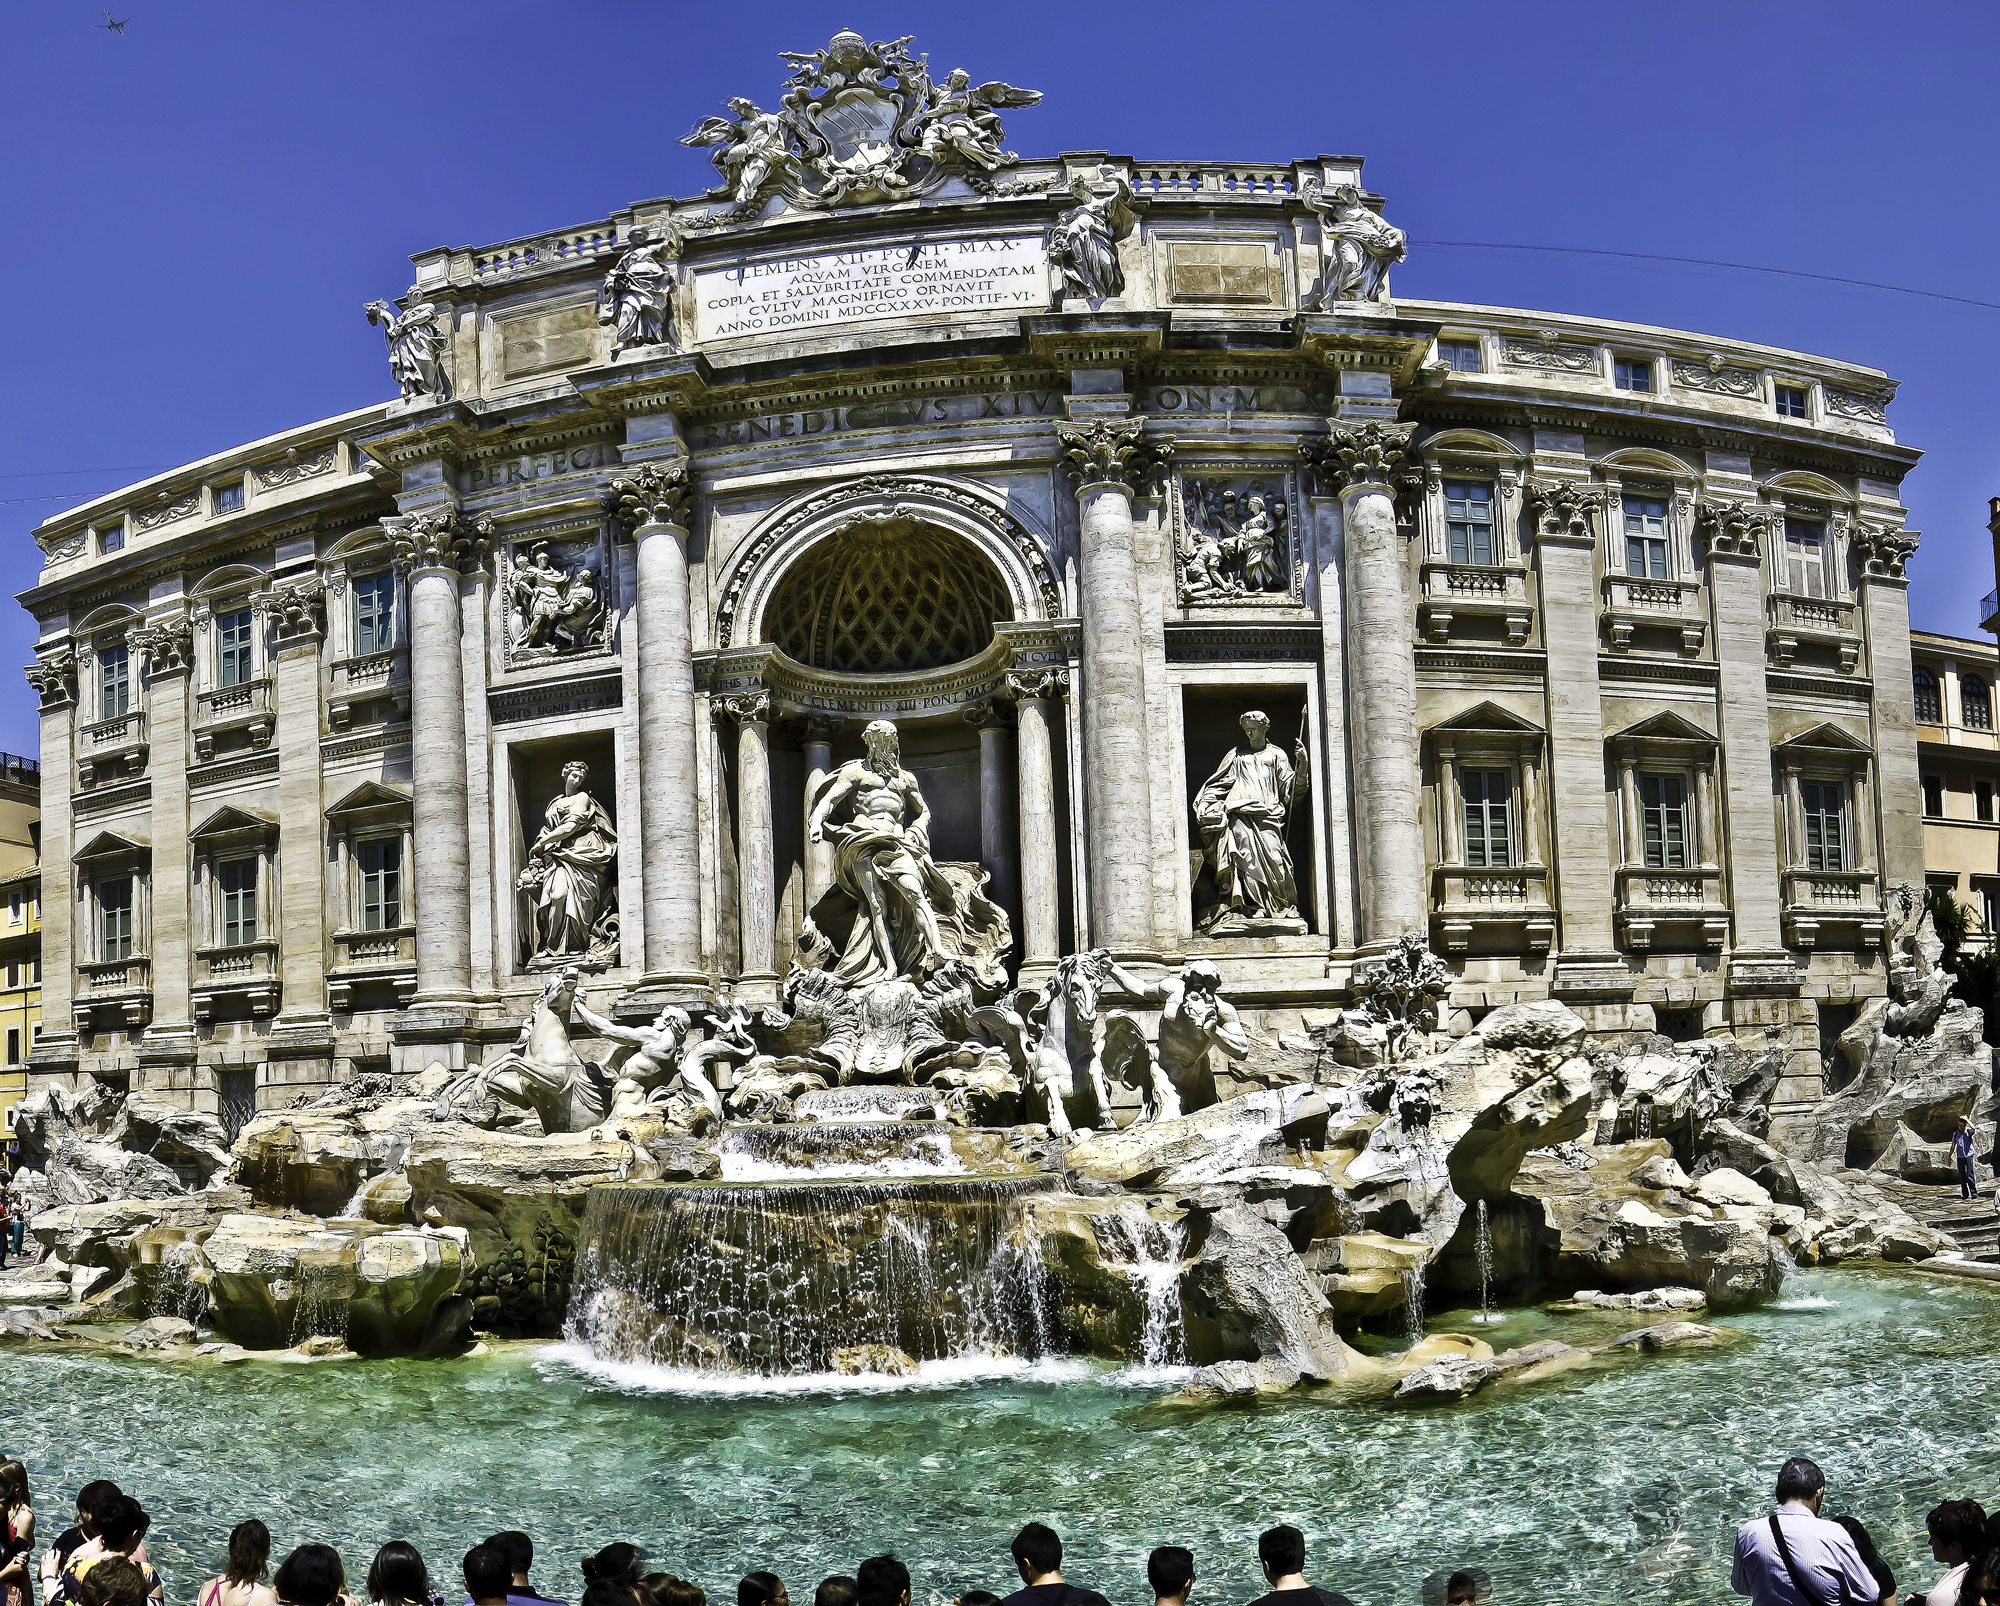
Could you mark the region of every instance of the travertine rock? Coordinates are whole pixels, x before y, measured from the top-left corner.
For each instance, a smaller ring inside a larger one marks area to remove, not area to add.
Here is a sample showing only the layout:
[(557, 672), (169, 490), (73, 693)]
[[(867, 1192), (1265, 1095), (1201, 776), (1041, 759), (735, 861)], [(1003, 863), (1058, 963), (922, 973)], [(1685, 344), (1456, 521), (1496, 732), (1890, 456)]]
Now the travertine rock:
[(1634, 1348), (1653, 1350), (1689, 1344), (1707, 1344), (1717, 1342), (1723, 1336), (1714, 1328), (1689, 1322), (1668, 1322), (1629, 1332), (1613, 1339), (1608, 1348)]
[(1803, 1157), (1820, 1166), (1884, 1171), (1924, 1180), (1936, 1174), (1935, 1147), (1947, 1143), (1958, 1118), (1968, 1116), (1981, 1133), (1981, 1151), (1990, 1146), (1995, 1108), (1992, 1049), (1983, 1041), (1983, 1014), (1953, 998), (1944, 1004), (1933, 1030), (1922, 1036), (1895, 1036), (1883, 1029), (1894, 1006), (1887, 1000), (1874, 1000), (1842, 1035), (1839, 1046), (1852, 1074), (1850, 1082), (1808, 1114), (1800, 1147)]
[(1397, 1404), (1427, 1404), (1453, 1401), (1465, 1398), (1498, 1379), (1503, 1370), (1495, 1361), (1475, 1359), (1467, 1356), (1452, 1356), (1435, 1361), (1406, 1376), (1395, 1389), (1393, 1398)]
[(1337, 1333), (1331, 1305), (1278, 1230), (1251, 1212), (1239, 1208), (1220, 1211), (1207, 1221), (1200, 1250), (1183, 1283), (1183, 1301), (1190, 1358), (1199, 1361), (1234, 1359), (1276, 1361), (1296, 1369), (1305, 1380), (1330, 1381), (1347, 1375), (1351, 1353)]

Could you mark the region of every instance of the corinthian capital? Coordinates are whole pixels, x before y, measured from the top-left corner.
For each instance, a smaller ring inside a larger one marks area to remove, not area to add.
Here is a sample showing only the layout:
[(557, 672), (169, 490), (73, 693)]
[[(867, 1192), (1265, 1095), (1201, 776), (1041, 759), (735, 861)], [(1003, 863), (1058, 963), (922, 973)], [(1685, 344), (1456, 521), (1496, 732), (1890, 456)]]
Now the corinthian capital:
[(25, 674), (30, 685), (38, 693), (42, 709), (54, 709), (68, 706), (75, 701), (77, 656), (73, 648), (66, 645), (39, 657), (37, 662), (26, 667)]
[(1393, 497), (1400, 486), (1400, 471), (1407, 455), (1415, 425), (1368, 422), (1356, 425), (1330, 423), (1325, 441), (1307, 440), (1300, 444), (1300, 455), (1318, 474), (1323, 485), (1338, 493), (1362, 486), (1374, 487)]
[(393, 540), (395, 564), (405, 570), (444, 568), (461, 571), (477, 565), (484, 557), (495, 529), (491, 520), (475, 519), (457, 509), (447, 508), (384, 519), (383, 526)]
[(1600, 495), (1588, 487), (1565, 481), (1531, 483), (1527, 488), (1528, 505), (1536, 521), (1537, 531), (1543, 539), (1592, 540), (1589, 522), (1589, 513), (1599, 505)]
[(771, 698), (766, 690), (727, 695), (716, 698), (713, 705), (715, 716), (719, 719), (733, 720), (739, 725), (768, 723), (771, 716)]
[(1901, 580), (1906, 579), (1906, 563), (1919, 544), (1919, 533), (1895, 527), (1860, 525), (1855, 528), (1851, 539), (1863, 578)]
[(1704, 501), (1697, 504), (1695, 514), (1697, 529), (1702, 534), (1711, 555), (1755, 558), (1761, 555), (1761, 540), (1771, 529), (1775, 519), (1781, 516), (1773, 510), (1746, 503)]
[(270, 621), (276, 642), (281, 645), (320, 638), (324, 633), (325, 587), (316, 577), (274, 587), (256, 599), (257, 605)]
[(629, 475), (612, 479), (602, 500), (608, 512), (628, 531), (655, 524), (686, 528), (687, 508), (694, 489), (685, 460), (663, 464), (645, 463)]
[(1095, 484), (1116, 484), (1136, 495), (1163, 476), (1171, 466), (1174, 449), (1171, 439), (1146, 440), (1144, 419), (1104, 419), (1075, 424), (1059, 423), (1055, 426), (1063, 453), (1065, 470), (1077, 491)]

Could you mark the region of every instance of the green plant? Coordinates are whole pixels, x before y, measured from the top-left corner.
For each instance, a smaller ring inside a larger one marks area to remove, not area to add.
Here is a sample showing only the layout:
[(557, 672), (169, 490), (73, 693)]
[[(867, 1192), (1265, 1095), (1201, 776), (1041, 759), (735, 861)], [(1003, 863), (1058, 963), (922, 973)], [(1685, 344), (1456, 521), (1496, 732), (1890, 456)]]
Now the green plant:
[[(1925, 894), (1925, 906), (1942, 948), (1940, 965), (1956, 978), (1956, 994), (1966, 1003), (1983, 1011), (1983, 1036), (1988, 1043), (2000, 1042), (2000, 954), (1983, 922), (1949, 891), (1930, 887)], [(1979, 947), (1967, 949), (1967, 939), (1979, 937), (1989, 939)]]

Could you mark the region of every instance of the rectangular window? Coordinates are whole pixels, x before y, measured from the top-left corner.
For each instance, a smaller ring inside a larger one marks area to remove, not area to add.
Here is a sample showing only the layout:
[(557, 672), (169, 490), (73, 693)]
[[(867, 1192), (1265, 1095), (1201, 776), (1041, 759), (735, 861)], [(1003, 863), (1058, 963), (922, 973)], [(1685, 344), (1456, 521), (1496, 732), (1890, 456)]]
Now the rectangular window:
[(2000, 932), (2000, 889), (1989, 886), (1981, 889), (1982, 921), (1988, 932)]
[(130, 684), (128, 648), (122, 645), (100, 651), (98, 656), (100, 719), (107, 720), (124, 716), (129, 712)]
[(1438, 357), (1448, 369), (1461, 372), (1474, 373), (1484, 372), (1481, 345), (1476, 341), (1440, 340), (1437, 345)]
[(1994, 819), (1994, 784), (1989, 780), (1976, 780), (1974, 784), (1975, 818), (1982, 822), (1992, 823)]
[(392, 573), (357, 578), (354, 583), (354, 652), (358, 656), (389, 650), (394, 644), (393, 610), (394, 582)]
[(244, 608), (216, 616), (218, 648), (218, 685), (225, 688), (245, 683), (252, 678), (252, 641), (253, 615), (252, 609)]
[(1641, 495), (1625, 495), (1622, 500), (1626, 552), (1625, 559), (1626, 575), (1635, 578), (1666, 579), (1668, 574), (1667, 529), (1667, 504), (1665, 499)]
[(1620, 357), (1614, 359), (1614, 386), (1620, 390), (1638, 393), (1650, 393), (1653, 389), (1651, 359), (1636, 357)]
[(131, 958), (133, 949), (133, 880), (127, 877), (98, 884), (98, 895), (100, 922), (99, 958), (105, 962), (118, 962)]
[(1924, 815), (1940, 818), (1944, 817), (1944, 785), (1942, 777), (1934, 775), (1921, 776), (1921, 781)]
[(257, 899), (258, 865), (256, 859), (227, 860), (217, 866), (217, 876), (221, 926), (219, 940), (223, 947), (238, 947), (257, 941)]
[(9, 894), (8, 921), (9, 925), (19, 925), (23, 923), (24, 902), (22, 892), (14, 891)]
[(21, 1030), (17, 1027), (9, 1027), (6, 1031), (6, 1063), (10, 1066), (18, 1066), (21, 1062)]
[(1805, 822), (1807, 868), (1816, 871), (1837, 871), (1845, 869), (1844, 850), (1844, 783), (1807, 781), (1800, 783)]
[(125, 531), (122, 523), (116, 525), (105, 527), (97, 531), (97, 543), (100, 554), (111, 554), (123, 549), (125, 542)]
[(19, 987), (21, 968), (19, 962), (9, 962), (6, 967), (6, 987), (11, 990)]
[(1778, 416), (1804, 419), (1808, 416), (1808, 394), (1806, 388), (1782, 385), (1775, 386), (1775, 410)]
[(213, 511), (218, 515), (241, 510), (244, 505), (244, 484), (241, 480), (227, 484), (216, 486), (214, 493)]
[(1784, 582), (1792, 594), (1818, 598), (1830, 595), (1825, 557), (1825, 527), (1820, 521), (1786, 517), (1785, 524), (1786, 567)]
[(1641, 801), (1643, 861), (1646, 868), (1683, 869), (1689, 866), (1687, 822), (1688, 818), (1685, 778), (1678, 774), (1644, 774), (1639, 777)]
[(1513, 860), (1510, 821), (1511, 797), (1511, 772), (1506, 770), (1468, 770), (1460, 773), (1465, 825), (1465, 862), (1469, 868), (1503, 868), (1511, 865)]
[(388, 838), (361, 842), (358, 846), (361, 900), (361, 926), (364, 931), (377, 931), (399, 927), (402, 923), (400, 895), (400, 839)]
[(1446, 482), (1444, 489), (1445, 495), (1449, 561), (1456, 564), (1491, 566), (1495, 561), (1493, 486), (1485, 482)]

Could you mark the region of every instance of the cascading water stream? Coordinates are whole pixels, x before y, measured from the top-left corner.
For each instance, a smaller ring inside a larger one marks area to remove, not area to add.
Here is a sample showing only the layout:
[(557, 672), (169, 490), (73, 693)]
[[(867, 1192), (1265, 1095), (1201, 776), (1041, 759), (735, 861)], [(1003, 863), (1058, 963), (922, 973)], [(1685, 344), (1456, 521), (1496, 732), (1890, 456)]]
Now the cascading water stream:
[(1425, 1266), (1421, 1263), (1404, 1269), (1400, 1273), (1404, 1292), (1406, 1327), (1412, 1349), (1422, 1343), (1426, 1334), (1425, 1311)]
[(1490, 1291), (1493, 1263), (1493, 1250), (1487, 1201), (1482, 1198), (1476, 1202), (1476, 1252), (1480, 1283), (1480, 1311), (1476, 1319), (1481, 1324), (1497, 1323), (1505, 1318), (1490, 1309)]
[(206, 1311), (209, 1297), (195, 1275), (202, 1259), (195, 1244), (166, 1244), (152, 1278), (146, 1313), (151, 1317), (174, 1317), (196, 1323)]
[(567, 1335), (602, 1360), (685, 1371), (781, 1376), (820, 1373), (857, 1362), (841, 1352), (899, 1351), (918, 1362), (988, 1355), (1040, 1356), (1052, 1326), (1042, 1308), (1046, 1275), (1024, 1200), (1053, 1183), (1045, 1176), (1024, 1177), (697, 1184), (628, 1183), (599, 1186), (590, 1196)]

